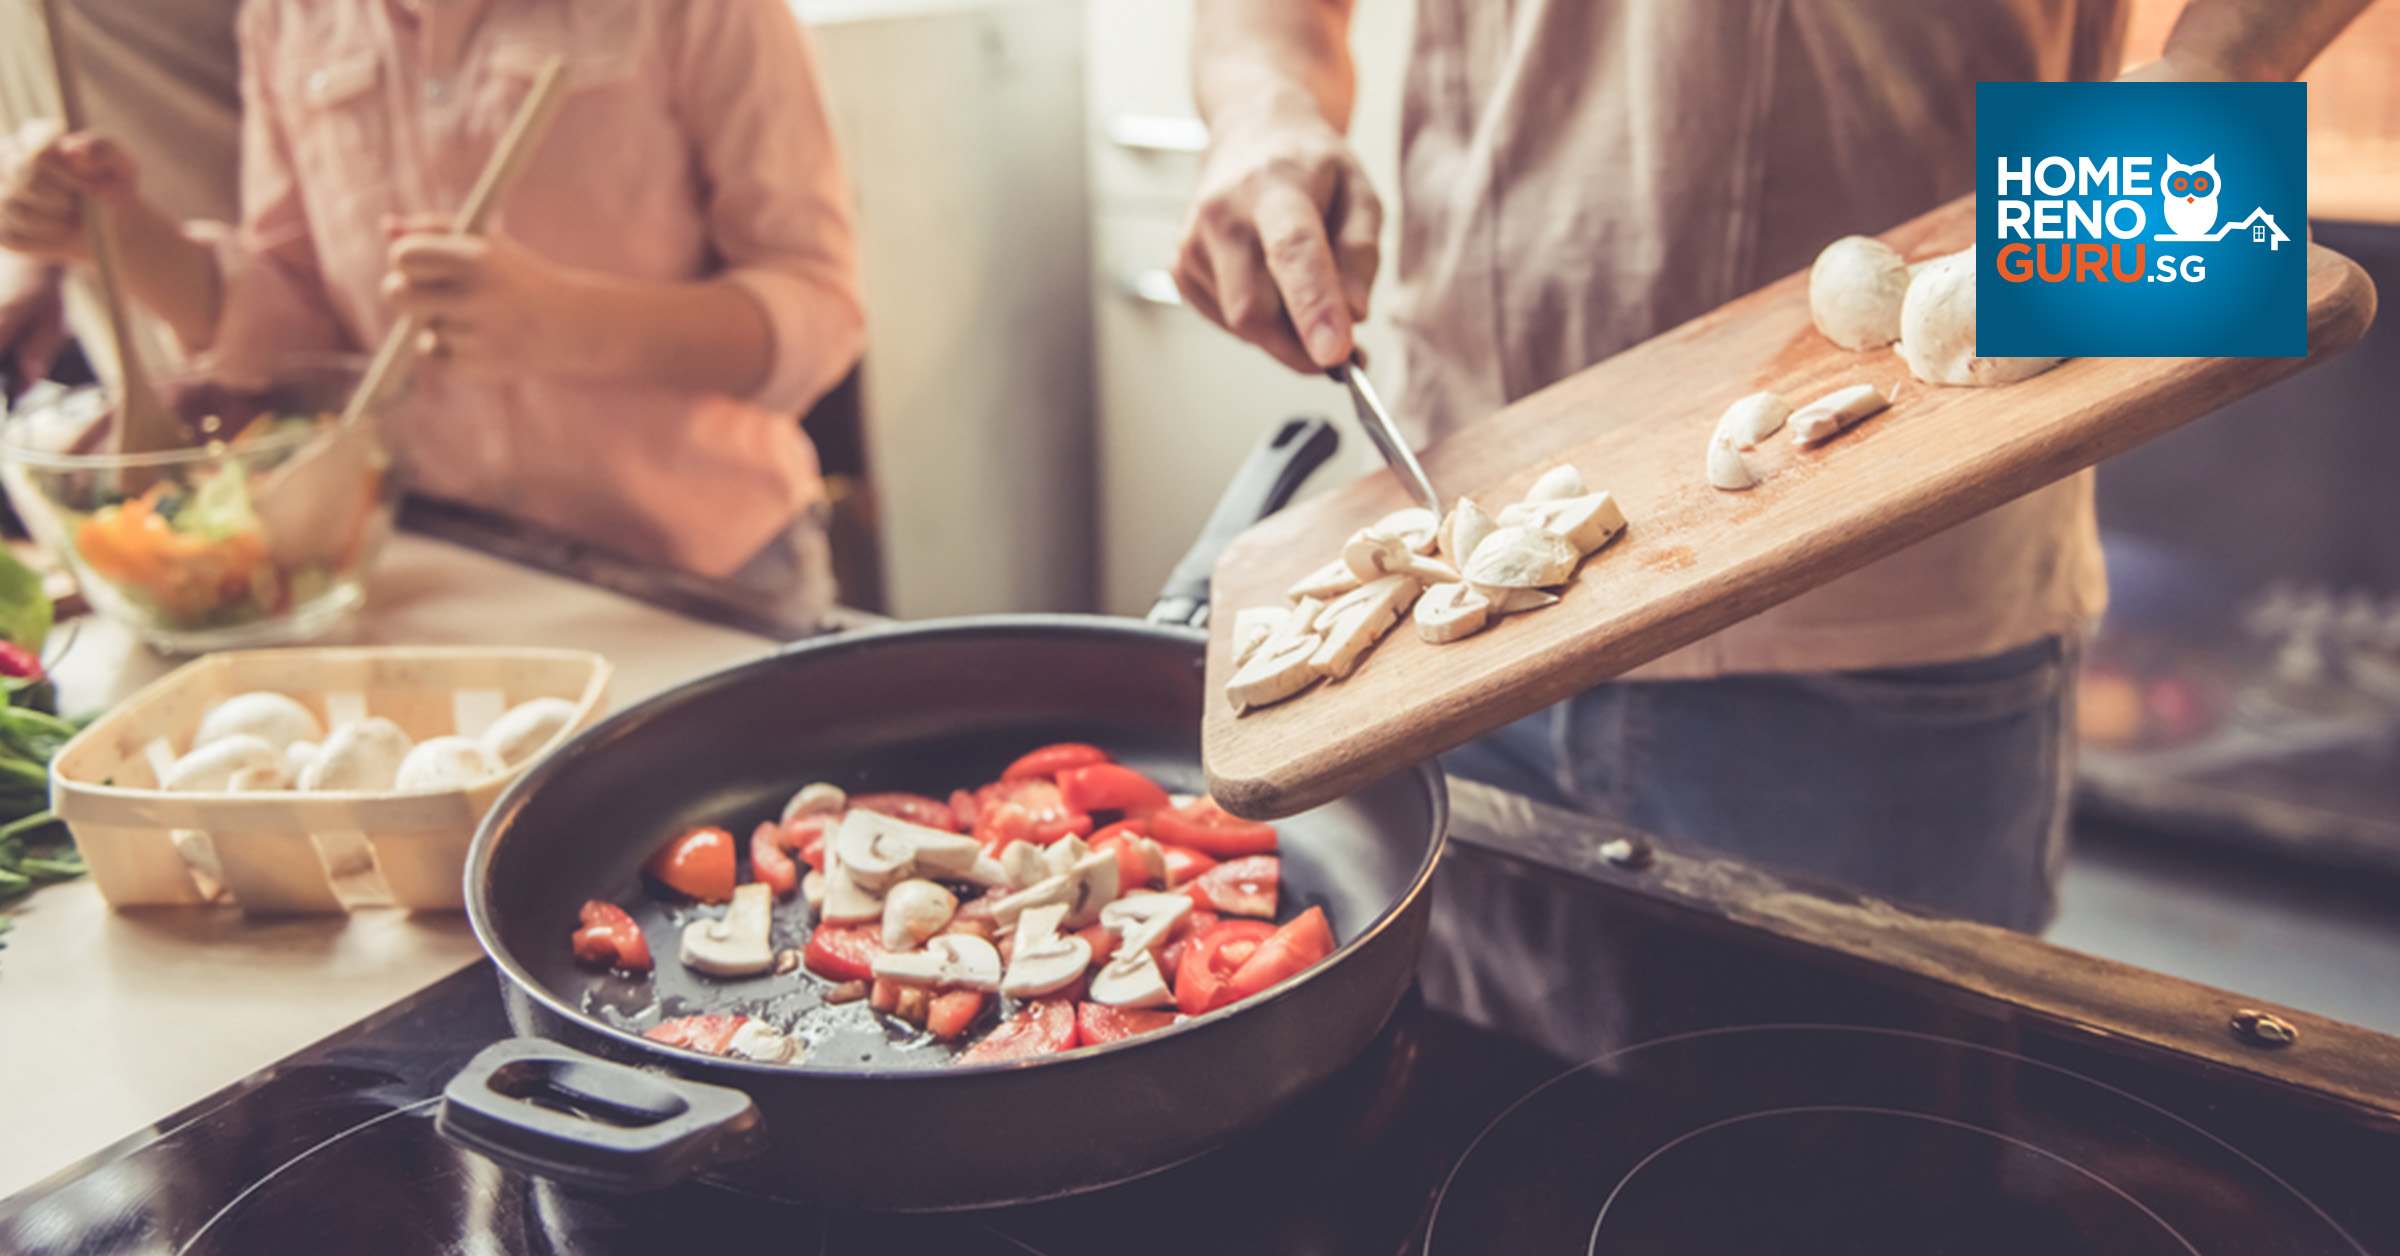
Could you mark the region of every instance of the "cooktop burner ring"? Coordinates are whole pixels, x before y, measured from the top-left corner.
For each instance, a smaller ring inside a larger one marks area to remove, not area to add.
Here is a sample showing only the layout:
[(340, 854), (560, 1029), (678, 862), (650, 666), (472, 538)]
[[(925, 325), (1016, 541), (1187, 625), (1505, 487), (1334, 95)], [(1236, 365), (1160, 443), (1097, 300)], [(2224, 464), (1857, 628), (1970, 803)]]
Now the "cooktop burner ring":
[(1559, 1073), (1518, 1098), (1473, 1137), (1440, 1186), (1426, 1224), (1425, 1256), (1491, 1252), (1811, 1251), (1837, 1239), (1848, 1250), (2163, 1252), (2176, 1255), (2366, 1252), (2328, 1213), (2254, 1158), (2189, 1119), (2103, 1080), (2001, 1047), (1915, 1031), (1808, 1023), (1723, 1027), (1654, 1039), (1603, 1054)]

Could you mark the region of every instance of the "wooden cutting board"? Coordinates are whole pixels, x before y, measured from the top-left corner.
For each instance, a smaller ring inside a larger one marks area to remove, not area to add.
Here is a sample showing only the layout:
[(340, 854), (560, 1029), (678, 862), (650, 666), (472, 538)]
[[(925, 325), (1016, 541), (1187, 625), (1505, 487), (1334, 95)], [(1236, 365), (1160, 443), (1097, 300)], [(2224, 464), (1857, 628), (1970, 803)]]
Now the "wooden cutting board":
[[(1239, 717), (1222, 698), (1235, 611), (1285, 603), (1289, 584), (1335, 557), (1352, 531), (1410, 502), (1384, 470), (1283, 511), (1236, 539), (1216, 568), (1202, 752), (1213, 794), (1232, 811), (1265, 819), (1296, 813), (1460, 744), (2225, 405), (2355, 344), (2374, 317), (2374, 285), (2348, 258), (2309, 244), (2307, 358), (2075, 359), (2031, 380), (1996, 388), (1935, 387), (1913, 380), (1893, 349), (1847, 352), (1813, 330), (1802, 271), (1531, 395), (1425, 451), (1427, 471), (1448, 498), (1469, 494), (1490, 509), (1518, 500), (1540, 471), (1567, 461), (1622, 503), (1628, 530), (1585, 562), (1555, 607), (1511, 617), (1459, 643), (1430, 647), (1405, 622), (1376, 645), (1351, 676)], [(1748, 455), (1764, 482), (1744, 493), (1718, 492), (1705, 481), (1705, 446), (1725, 406), (1746, 393), (1770, 388), (1796, 406), (1856, 381), (1895, 390), (1892, 407), (1815, 449), (1797, 449), (1783, 431)], [(1912, 262), (1965, 247), (1973, 235), (1973, 199), (1964, 197), (1882, 236)]]

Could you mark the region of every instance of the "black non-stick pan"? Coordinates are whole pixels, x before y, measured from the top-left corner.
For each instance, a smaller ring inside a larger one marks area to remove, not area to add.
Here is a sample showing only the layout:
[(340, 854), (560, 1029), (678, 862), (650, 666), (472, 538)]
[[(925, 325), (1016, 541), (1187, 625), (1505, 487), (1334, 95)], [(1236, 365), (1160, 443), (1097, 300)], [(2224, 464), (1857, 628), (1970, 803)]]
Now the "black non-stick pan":
[[(1423, 766), (1281, 823), (1284, 916), (1323, 905), (1342, 945), (1328, 960), (1262, 995), (1149, 1035), (1039, 1059), (969, 1067), (884, 1030), (863, 1006), (820, 1007), (821, 982), (800, 974), (721, 982), (681, 971), (672, 954), (687, 909), (640, 901), (637, 913), (661, 962), (646, 982), (595, 972), (574, 962), (567, 941), (586, 899), (627, 901), (643, 858), (665, 838), (701, 822), (745, 834), (806, 781), (935, 795), (990, 779), (1023, 750), (1062, 739), (1099, 743), (1176, 791), (1198, 792), (1204, 634), (1189, 625), (1081, 616), (990, 616), (929, 622), (827, 639), (707, 676), (608, 718), (526, 775), (487, 816), (468, 860), (466, 896), (476, 933), (500, 968), (517, 1040), (487, 1050), (449, 1085), (440, 1126), (453, 1138), (526, 1171), (586, 1186), (645, 1190), (689, 1176), (784, 1200), (890, 1210), (949, 1209), (1019, 1202), (1088, 1190), (1166, 1168), (1227, 1140), (1322, 1083), (1370, 1041), (1410, 982), (1447, 808), (1438, 772)], [(1285, 499), (1333, 443), (1322, 420), (1292, 420), (1254, 451), (1161, 603), (1161, 614), (1203, 615), (1215, 545)], [(667, 1048), (639, 1036), (660, 1015), (744, 1012), (816, 1037), (805, 1065), (764, 1065)], [(779, 946), (805, 936), (805, 912), (789, 903), (776, 910)]]

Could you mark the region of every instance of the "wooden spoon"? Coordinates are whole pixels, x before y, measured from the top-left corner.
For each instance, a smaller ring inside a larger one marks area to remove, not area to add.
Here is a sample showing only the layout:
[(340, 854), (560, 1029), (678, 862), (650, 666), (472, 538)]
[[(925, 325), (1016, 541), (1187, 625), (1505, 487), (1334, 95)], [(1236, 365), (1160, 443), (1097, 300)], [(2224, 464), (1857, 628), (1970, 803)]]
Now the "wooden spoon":
[[(115, 236), (110, 224), (111, 208), (98, 197), (87, 197), (83, 206), (83, 221), (87, 244), (100, 289), (117, 360), (116, 447), (119, 454), (136, 454), (181, 448), (190, 443), (184, 426), (154, 390), (131, 335), (127, 301), (120, 281)], [(45, 26), (66, 129), (70, 134), (84, 130), (88, 125), (66, 36), (62, 0), (43, 0)]]

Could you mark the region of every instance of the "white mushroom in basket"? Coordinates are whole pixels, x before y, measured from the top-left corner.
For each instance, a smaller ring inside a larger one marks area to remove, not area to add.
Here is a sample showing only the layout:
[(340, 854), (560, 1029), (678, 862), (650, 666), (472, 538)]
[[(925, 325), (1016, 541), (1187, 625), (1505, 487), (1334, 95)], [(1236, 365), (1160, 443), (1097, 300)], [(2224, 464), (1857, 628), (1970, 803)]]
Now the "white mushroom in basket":
[(958, 900), (947, 888), (928, 880), (912, 878), (898, 883), (886, 891), (882, 916), (882, 944), (889, 951), (908, 951), (942, 931), (956, 912)]
[(398, 725), (383, 717), (370, 717), (335, 729), (321, 745), (317, 757), (299, 776), (296, 787), (303, 791), (385, 792), (391, 790), (401, 764), (412, 747), (411, 739)]
[(918, 985), (973, 989), (989, 993), (1001, 989), (1004, 965), (997, 949), (989, 941), (971, 934), (951, 933), (930, 937), (921, 950), (879, 953), (870, 963), (876, 977)]
[(477, 741), (455, 736), (437, 736), (420, 743), (410, 750), (395, 773), (392, 789), (402, 793), (428, 792), (464, 788), (505, 771), (507, 765)]
[[(1082, 975), (1092, 960), (1091, 944), (1076, 934), (1059, 932), (1067, 911), (1064, 905), (1052, 904), (1029, 909), (1021, 916), (1007, 967), (1000, 984), (1000, 993), (1015, 998), (1033, 998), (1060, 990)], [(1114, 863), (1113, 855), (1103, 857)]]
[(161, 789), (178, 792), (220, 792), (231, 788), (230, 782), (237, 773), (256, 768), (282, 773), (282, 761), (277, 749), (262, 737), (247, 733), (234, 733), (200, 746), (175, 761), (159, 784)]
[(681, 934), (680, 958), (685, 967), (715, 976), (746, 976), (769, 970), (776, 961), (770, 942), (772, 889), (760, 881), (737, 886), (723, 918), (691, 920)]
[(581, 709), (576, 702), (554, 697), (539, 697), (515, 704), (484, 730), (478, 741), (507, 768), (526, 761), (573, 725)]
[(194, 750), (238, 733), (260, 737), (279, 752), (295, 741), (316, 742), (324, 736), (323, 725), (309, 708), (285, 694), (269, 691), (253, 691), (235, 695), (212, 707), (202, 719), (191, 742)]

